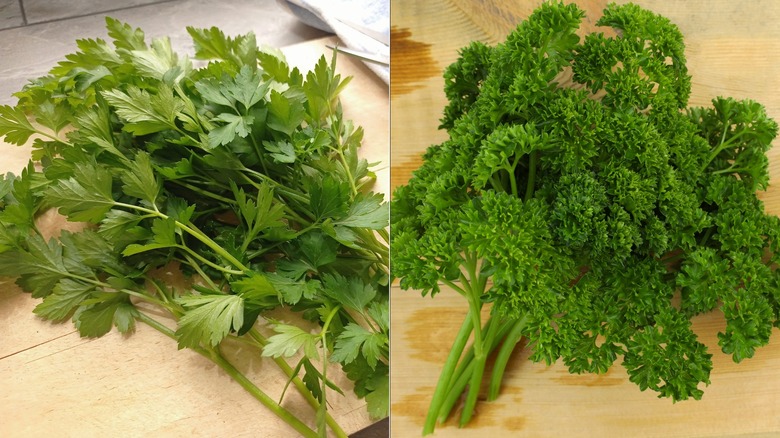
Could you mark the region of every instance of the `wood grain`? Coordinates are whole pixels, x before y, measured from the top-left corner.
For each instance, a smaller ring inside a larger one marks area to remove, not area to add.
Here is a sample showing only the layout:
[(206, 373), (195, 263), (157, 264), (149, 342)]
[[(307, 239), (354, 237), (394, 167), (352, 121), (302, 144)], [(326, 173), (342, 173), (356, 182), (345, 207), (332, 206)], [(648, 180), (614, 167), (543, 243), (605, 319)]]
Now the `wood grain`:
[[(15, 286), (11, 280), (0, 278), (0, 414), (0, 437), (75, 436), (101, 436), (286, 437), (295, 436), (295, 431), (271, 414), (211, 362), (188, 350), (178, 350), (176, 343), (141, 323), (130, 337), (113, 332), (99, 339), (82, 339), (70, 323), (54, 324), (39, 319), (31, 311), (38, 302)], [(360, 63), (341, 56), (337, 70), (343, 75), (351, 75), (354, 79), (341, 95), (345, 116), (366, 129), (361, 154), (371, 162), (380, 163), (375, 190), (385, 193), (389, 191), (389, 93), (386, 85)], [(235, 346), (228, 346), (228, 355), (237, 359), (237, 366), (273, 397), (279, 398), (287, 379), (270, 360)], [(333, 393), (328, 398), (332, 414), (349, 434), (370, 424), (364, 402), (356, 398), (346, 376), (328, 373), (346, 392), (345, 398)], [(325, 44), (334, 44), (334, 39), (320, 39), (283, 48), (289, 63), (308, 72), (321, 54), (331, 55)], [(0, 166), (2, 172), (22, 170), (29, 158), (29, 149), (0, 144), (3, 156)], [(313, 423), (313, 413), (303, 399), (288, 391), (282, 405)], [(57, 215), (48, 215), (44, 227), (51, 234), (66, 224)], [(170, 327), (174, 327), (174, 321), (162, 319)]]
[[(725, 324), (717, 313), (695, 318), (695, 330), (714, 354), (715, 369), (702, 401), (672, 404), (638, 388), (629, 382), (625, 371), (618, 364), (604, 376), (572, 375), (559, 363), (549, 367), (527, 361), (521, 352), (513, 362), (501, 396), (496, 402), (479, 404), (475, 421), (464, 430), (451, 423), (439, 427), (435, 436), (460, 437), (475, 436), (670, 437), (780, 436), (780, 333), (776, 328), (770, 345), (759, 349), (755, 357), (736, 365), (718, 349), (715, 335)], [(706, 105), (717, 95), (756, 99), (765, 105), (770, 116), (780, 120), (780, 26), (780, 3), (772, 1), (636, 0), (638, 4), (669, 17), (685, 34), (688, 65), (694, 81), (690, 105)], [(426, 410), (444, 358), (468, 308), (456, 293), (445, 292), (432, 299), (393, 286), (391, 302), (392, 320), (391, 430), (396, 437), (420, 436)], [(404, 32), (404, 39), (424, 48), (426, 65), (435, 65), (441, 70), (457, 59), (457, 50), (475, 39), (495, 45), (542, 1), (470, 0), (394, 0), (390, 18), (393, 28)], [(437, 75), (406, 73), (397, 78), (395, 73), (411, 71), (420, 60), (403, 50), (394, 55), (391, 82), (399, 79), (402, 90), (394, 90), (391, 97), (391, 188), (406, 182), (421, 161), (420, 156), (428, 146), (442, 142), (447, 135), (436, 128), (445, 102), (441, 72)], [(588, 13), (582, 28), (591, 32), (607, 0), (573, 0)], [(772, 184), (767, 191), (759, 194), (771, 214), (780, 214), (780, 184)], [(770, 150), (770, 172), (774, 181), (780, 181), (780, 147)]]

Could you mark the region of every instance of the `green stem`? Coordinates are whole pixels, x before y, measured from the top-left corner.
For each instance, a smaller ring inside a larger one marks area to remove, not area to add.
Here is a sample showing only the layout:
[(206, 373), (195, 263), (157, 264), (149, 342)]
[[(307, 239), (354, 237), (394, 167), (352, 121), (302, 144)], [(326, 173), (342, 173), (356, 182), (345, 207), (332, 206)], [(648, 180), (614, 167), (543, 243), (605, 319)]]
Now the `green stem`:
[(724, 128), (724, 130), (720, 144), (714, 149), (708, 157), (701, 169), (703, 172), (709, 165), (724, 149), (730, 145), (736, 140), (749, 131), (745, 130), (741, 131), (734, 135), (727, 140), (725, 138), (727, 132), (727, 128)]
[(209, 275), (206, 274), (201, 267), (200, 264), (196, 263), (188, 254), (182, 254), (185, 258), (185, 262), (194, 270), (195, 270), (199, 277), (203, 280), (208, 283), (211, 288), (216, 291), (220, 290), (220, 289)]
[[(292, 427), (305, 438), (317, 438), (318, 436), (314, 431), (296, 417), (289, 411), (277, 403), (266, 394), (237, 369), (217, 350), (211, 350), (200, 347), (191, 347), (192, 350), (216, 364), (256, 399), (267, 408), (273, 412), (279, 418)], [(145, 314), (139, 311), (138, 319), (156, 330), (174, 340), (177, 340), (174, 331)]]
[(115, 287), (108, 283), (96, 279), (74, 274), (68, 271), (56, 271), (52, 269), (47, 269), (51, 272), (55, 272), (59, 274), (103, 289), (107, 291), (114, 291), (132, 296), (140, 299), (146, 302), (157, 305), (167, 310), (171, 311), (170, 303), (156, 298), (150, 295), (134, 290), (124, 288), (122, 289), (115, 289)]
[(327, 387), (328, 351), (329, 351), (327, 340), (328, 329), (331, 322), (342, 306), (335, 306), (327, 316), (320, 332), (320, 337), (323, 349), (321, 375), (322, 373), (321, 396), (322, 399), (319, 408), (317, 411), (317, 417), (318, 429), (322, 437), (326, 436), (325, 420), (327, 413), (327, 398), (326, 400)]
[[(237, 204), (235, 200), (217, 194), (208, 190), (203, 189), (193, 184), (187, 183), (182, 180), (169, 180), (173, 183), (206, 197), (208, 197), (228, 205), (232, 205)], [(208, 184), (214, 184), (212, 181)]]
[[(331, 148), (338, 156), (343, 167), (350, 185), (352, 196), (357, 195), (358, 191), (355, 182), (344, 153), (344, 147), (341, 139), (342, 131), (344, 130), (342, 118), (338, 117), (337, 120), (337, 124), (335, 127), (335, 133), (334, 138), (336, 145), (336, 147)], [(329, 111), (331, 111), (330, 104), (329, 106)]]
[(710, 226), (712, 227), (708, 228), (704, 235), (702, 237), (699, 243), (699, 246), (702, 247), (707, 243), (714, 232), (715, 228), (715, 226)]
[(462, 296), (466, 297), (467, 294), (466, 290), (455, 283), (451, 281), (442, 278), (441, 282), (449, 287)]
[(497, 176), (497, 174), (492, 174), (489, 180), (494, 190), (503, 190), (504, 187), (502, 182), (501, 181)]
[[(161, 307), (170, 311), (170, 303), (158, 299), (146, 294), (128, 289), (122, 289), (117, 292), (124, 293), (131, 296), (138, 298), (149, 303), (157, 305)], [(110, 288), (110, 285), (103, 286)], [(96, 284), (100, 284), (100, 282), (96, 282)]]
[(51, 140), (65, 145), (69, 147), (74, 147), (74, 145), (73, 144), (59, 138), (55, 135), (50, 134), (43, 131), (37, 130), (35, 130), (35, 134), (36, 133)]
[(495, 400), (498, 396), (507, 364), (515, 347), (522, 337), (522, 333), (529, 318), (525, 315), (511, 325), (511, 329), (505, 338), (497, 355), (494, 362), (491, 378), (489, 386), (487, 400), (490, 401)]
[(364, 252), (371, 255), (384, 267), (389, 266), (389, 254), (387, 250), (387, 246), (379, 241), (376, 237), (375, 232), (384, 238), (382, 232), (383, 230), (373, 230), (361, 228), (353, 229), (361, 239), (366, 249)]
[(471, 334), (473, 322), (471, 318), (465, 318), (442, 369), (430, 404), (423, 429), (423, 435), (433, 434), (437, 421), (438, 414), (447, 396), (453, 375), (459, 360)]
[[(453, 374), (453, 382), (457, 382), (451, 386), (450, 392), (443, 408), (439, 413), (439, 421), (444, 422), (449, 417), (451, 409), (462, 394), (466, 387), (473, 369), (474, 355), (474, 345), (472, 344), (461, 357), (460, 362)], [(495, 319), (491, 317), (487, 321), (482, 328), (483, 332), (488, 332)]]
[(714, 171), (713, 170), (712, 174), (735, 173), (743, 172), (748, 170), (750, 169), (744, 168), (736, 168), (733, 166), (730, 167), (725, 169)]
[[(310, 406), (316, 410), (320, 409), (320, 403), (312, 394), (299, 377), (295, 375), (292, 367), (281, 357), (273, 357), (274, 361), (290, 380), (299, 392), (305, 399)], [(326, 415), (326, 422), (337, 437), (347, 437), (347, 434), (328, 412)], [(251, 338), (256, 342), (256, 346), (261, 349), (267, 344), (267, 340), (254, 326), (248, 333)]]
[[(197, 239), (213, 250), (220, 256), (240, 270), (247, 273), (250, 269), (201, 231), (193, 224), (184, 224), (176, 219), (175, 225), (179, 228)], [(167, 219), (170, 217), (160, 212), (136, 205), (119, 202), (115, 202), (116, 206), (135, 210), (151, 214), (163, 219)]]
[(212, 262), (201, 255), (196, 251), (193, 250), (185, 245), (175, 245), (174, 247), (178, 248), (184, 251), (196, 259), (200, 262), (226, 274), (239, 275), (243, 274), (247, 270), (240, 271), (229, 269)]
[(518, 188), (516, 178), (515, 179), (513, 168), (511, 169), (508, 168), (507, 171), (509, 175), (510, 186), (511, 190), (511, 194), (516, 197), (517, 195), (518, 197)]
[(469, 387), (463, 409), (461, 414), (460, 425), (462, 427), (468, 423), (473, 415), (480, 390), (482, 379), (487, 358), (487, 353), (485, 350), (485, 344), (488, 340), (487, 334), (483, 335), (481, 320), (481, 315), (482, 303), (478, 296), (472, 296), (470, 303), (470, 316), (474, 327), (473, 334), (473, 343), (475, 368), (471, 375)]
[[(243, 168), (242, 171), (250, 175), (257, 177), (264, 182), (268, 183), (273, 186), (275, 193), (278, 193), (302, 203), (307, 204), (309, 203), (309, 199), (307, 196), (291, 190), (267, 175), (248, 168)], [(248, 181), (252, 182), (251, 179)]]
[(311, 438), (318, 437), (318, 434), (301, 421), (285, 408), (278, 404), (260, 389), (218, 352), (214, 352), (211, 358), (212, 361), (218, 365), (247, 391), (265, 406), (277, 415), (281, 419), (291, 426), (304, 437)]
[[(474, 360), (474, 351), (473, 346), (467, 351), (454, 375), (453, 382), (451, 386), (450, 391), (439, 413), (439, 421), (444, 422), (450, 415), (453, 408), (465, 390), (471, 380), (477, 364)], [(488, 357), (497, 345), (499, 340), (505, 335), (508, 329), (507, 325), (502, 325), (497, 318), (490, 317), (483, 328), (483, 331), (489, 333), (485, 343), (486, 347), (486, 353)]]
[(528, 180), (526, 188), (526, 192), (524, 198), (525, 201), (529, 200), (532, 196), (534, 192), (535, 186), (536, 171), (537, 167), (538, 159), (538, 151), (535, 151), (530, 154), (529, 167)]
[(265, 174), (268, 174), (268, 172), (264, 157), (264, 155), (253, 135), (250, 133), (249, 137), (254, 150), (258, 157), (258, 159)]

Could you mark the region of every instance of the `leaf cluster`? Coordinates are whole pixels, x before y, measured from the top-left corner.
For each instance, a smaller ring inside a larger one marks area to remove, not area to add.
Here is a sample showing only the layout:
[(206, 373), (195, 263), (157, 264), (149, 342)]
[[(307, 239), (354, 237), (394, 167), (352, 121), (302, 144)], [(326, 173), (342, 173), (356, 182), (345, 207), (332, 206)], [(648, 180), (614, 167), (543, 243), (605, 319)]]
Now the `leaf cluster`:
[[(726, 329), (718, 335), (720, 348), (738, 362), (753, 355), (755, 349), (767, 343), (773, 327), (780, 326), (780, 275), (772, 267), (778, 260), (778, 218), (766, 214), (755, 192), (768, 187), (767, 152), (779, 128), (757, 101), (717, 97), (709, 108), (688, 108), (691, 79), (686, 70), (683, 35), (670, 20), (632, 4), (607, 6), (597, 24), (614, 30), (583, 35), (577, 33), (584, 14), (577, 6), (547, 1), (494, 48), (477, 41), (461, 50), (459, 59), (444, 71), (447, 105), (440, 125), (449, 135), (443, 143), (431, 146), (410, 181), (396, 190), (392, 203), (393, 273), (404, 287), (435, 295), (445, 283), (464, 295), (472, 309), (474, 334), (486, 351), (497, 349), (513, 324), (527, 340), (532, 360), (551, 363), (561, 359), (573, 373), (604, 373), (619, 357), (635, 384), (676, 400), (701, 397), (712, 366), (711, 355), (691, 329), (691, 316), (718, 309), (725, 316)], [(449, 412), (436, 393), (425, 432)], [(491, 319), (480, 328), (478, 308), (492, 302)], [(468, 371), (443, 376), (445, 384), (457, 389), (457, 379)], [(470, 350), (476, 363), (486, 355), (477, 345)], [(467, 404), (461, 422), (468, 421)], [(512, 346), (520, 337), (506, 338)]]
[[(173, 336), (180, 346), (218, 355), (221, 342), (239, 336), (262, 348), (265, 355), (289, 357), (300, 352), (303, 358), (291, 380), (304, 368), (306, 385), (318, 400), (324, 425), (326, 370), (328, 361), (349, 368), (357, 361), (368, 365), (349, 374), (357, 381), (386, 381), (389, 356), (387, 241), (388, 209), (382, 195), (368, 191), (375, 178), (368, 163), (358, 155), (363, 130), (344, 118), (338, 95), (351, 80), (336, 73), (336, 59), (320, 58), (311, 72), (303, 73), (289, 65), (279, 51), (258, 48), (253, 34), (229, 37), (218, 29), (188, 29), (203, 67), (195, 68), (188, 57), (174, 52), (167, 37), (146, 42), (143, 32), (108, 17), (108, 40), (79, 39), (78, 50), (17, 93), (18, 105), (0, 107), (0, 136), (18, 146), (32, 141), (34, 161), (18, 176), (9, 174), (0, 181), (0, 276), (16, 277), (18, 285), (43, 300), (34, 311), (44, 318), (60, 321), (72, 318), (83, 336), (102, 336), (114, 326), (124, 333), (132, 330), (135, 319), (150, 320), (136, 305), (142, 301), (164, 308), (178, 321)], [(320, 327), (314, 343), (299, 342), (311, 335), (277, 325), (278, 334), (266, 340), (256, 328), (256, 321), (267, 310), (285, 306)], [(39, 213), (54, 208), (70, 221), (85, 223), (84, 230), (45, 240), (35, 223)], [(386, 416), (388, 399), (370, 395), (382, 385), (361, 385), (360, 396), (368, 399), (372, 415)], [(153, 275), (161, 268), (173, 266), (192, 277), (190, 286), (171, 285)], [(326, 362), (312, 364), (322, 354)]]

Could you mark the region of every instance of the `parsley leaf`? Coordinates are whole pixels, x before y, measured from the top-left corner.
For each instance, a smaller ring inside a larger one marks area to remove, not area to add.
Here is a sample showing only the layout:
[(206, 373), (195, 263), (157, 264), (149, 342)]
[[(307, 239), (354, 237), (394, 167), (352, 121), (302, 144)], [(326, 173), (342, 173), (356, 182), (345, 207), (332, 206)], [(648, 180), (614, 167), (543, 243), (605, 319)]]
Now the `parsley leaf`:
[(373, 333), (354, 323), (349, 323), (338, 337), (334, 352), (331, 356), (331, 360), (348, 364), (355, 360), (361, 352), (368, 364), (371, 368), (375, 368), (380, 358), (383, 357), (381, 350), (387, 346), (388, 340), (386, 336), (380, 333)]
[(265, 347), (262, 354), (271, 357), (290, 357), (303, 350), (305, 357), (311, 360), (318, 360), (320, 356), (317, 347), (319, 340), (318, 336), (293, 325), (279, 323), (274, 325), (274, 331), (277, 333), (268, 338), (268, 343)]
[(61, 180), (49, 187), (45, 194), (46, 202), (50, 205), (58, 208), (61, 213), (67, 216), (71, 220), (76, 221), (99, 222), (104, 216), (115, 204), (112, 189), (113, 178), (109, 170), (99, 166), (84, 164), (78, 164), (74, 170), (74, 176), (65, 180)]
[[(17, 93), (18, 105), (0, 107), (0, 134), (8, 143), (32, 146), (32, 162), (19, 174), (0, 177), (0, 276), (13, 278), (22, 289), (42, 299), (33, 312), (46, 319), (60, 321), (71, 319), (83, 337), (99, 337), (114, 329), (130, 334), (139, 320), (218, 365), (261, 403), (303, 436), (345, 435), (329, 413), (332, 396), (347, 396), (334, 382), (333, 371), (355, 363), (372, 363), (356, 377), (370, 381), (388, 376), (389, 353), (387, 346), (388, 217), (382, 196), (369, 191), (374, 179), (369, 164), (358, 156), (363, 131), (344, 118), (339, 95), (349, 81), (335, 71), (335, 60), (320, 59), (311, 75), (290, 67), (279, 50), (258, 46), (254, 34), (228, 36), (220, 30), (188, 28), (196, 58), (211, 61), (195, 66), (188, 54), (175, 52), (168, 37), (147, 40), (143, 31), (111, 18), (106, 19), (108, 39), (83, 39), (76, 42), (77, 50)], [(251, 383), (235, 363), (258, 353), (271, 358), (314, 410), (310, 418), (289, 410), (264, 392), (262, 377)], [(80, 224), (75, 231), (43, 232), (37, 219), (49, 208)], [(267, 338), (258, 327), (272, 309), (290, 314), (292, 323), (277, 324), (275, 335)], [(357, 319), (372, 331), (367, 338), (350, 327)], [(157, 319), (163, 314), (177, 322), (175, 331)], [(360, 387), (354, 394), (366, 398), (373, 390)], [(388, 414), (375, 409), (377, 395), (372, 395), (371, 413)], [(240, 341), (241, 350), (222, 347)], [(348, 286), (346, 291), (325, 291), (329, 288)], [(333, 303), (344, 297), (345, 306)]]
[(228, 334), (232, 330), (238, 330), (243, 324), (243, 310), (244, 302), (243, 298), (237, 295), (209, 294), (211, 295), (188, 295), (178, 298), (177, 302), (188, 310), (180, 319), (176, 333), (180, 348), (195, 347), (202, 344), (214, 346), (219, 344)]
[[(459, 425), (470, 422), (483, 381), (488, 379), (488, 400), (499, 396), (503, 367), (521, 338), (526, 338), (529, 359), (550, 364), (560, 359), (572, 373), (606, 372), (620, 356), (632, 383), (675, 401), (702, 398), (713, 365), (712, 356), (691, 329), (691, 316), (715, 310), (722, 312), (727, 324), (718, 337), (720, 349), (738, 362), (753, 356), (757, 348), (767, 344), (773, 327), (778, 325), (778, 283), (770, 265), (777, 259), (777, 218), (767, 215), (755, 192), (768, 186), (767, 152), (778, 132), (778, 125), (755, 100), (716, 97), (709, 108), (688, 108), (692, 80), (687, 71), (683, 35), (669, 19), (632, 4), (608, 4), (596, 25), (613, 27), (615, 33), (577, 33), (585, 13), (577, 5), (551, 1), (543, 4), (495, 47), (477, 41), (462, 49), (458, 60), (444, 71), (446, 98), (441, 125), (448, 135), (442, 143), (429, 147), (413, 177), (396, 191), (391, 204), (393, 272), (402, 287), (435, 296), (445, 284), (467, 300), (470, 311), (436, 388), (422, 433), (432, 433), (438, 421), (451, 415), (451, 401), (465, 394)], [(362, 335), (353, 328), (338, 356), (350, 360)], [(490, 378), (482, 373), (493, 352), (498, 359)], [(490, 306), (489, 318), (482, 322), (483, 308)]]

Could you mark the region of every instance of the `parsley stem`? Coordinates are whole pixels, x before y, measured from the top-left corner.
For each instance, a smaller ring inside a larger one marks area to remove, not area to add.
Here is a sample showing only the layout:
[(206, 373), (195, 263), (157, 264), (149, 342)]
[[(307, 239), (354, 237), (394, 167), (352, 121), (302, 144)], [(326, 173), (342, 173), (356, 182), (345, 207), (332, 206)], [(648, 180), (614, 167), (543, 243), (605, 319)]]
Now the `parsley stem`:
[[(304, 397), (309, 405), (316, 410), (320, 408), (320, 403), (312, 394), (299, 377), (294, 374), (294, 370), (290, 366), (282, 357), (273, 357), (274, 361), (298, 390), (300, 394)], [(347, 434), (335, 420), (330, 413), (326, 413), (326, 422), (337, 437), (342, 437), (346, 438)], [(267, 339), (258, 331), (255, 326), (246, 333), (255, 341), (257, 347), (261, 349), (268, 343)]]
[(199, 240), (213, 250), (220, 256), (240, 270), (246, 272), (250, 270), (249, 268), (244, 265), (231, 254), (215, 242), (204, 233), (195, 227), (194, 224), (187, 225), (178, 221), (175, 221), (176, 225)]
[(352, 195), (355, 196), (358, 192), (357, 187), (348, 162), (344, 153), (345, 148), (341, 138), (344, 128), (342, 117), (336, 117), (336, 123), (334, 137), (336, 143), (336, 147), (331, 149), (337, 154), (345, 172), (350, 185)]
[(538, 151), (533, 151), (530, 155), (528, 175), (528, 181), (526, 187), (526, 192), (524, 198), (525, 201), (528, 201), (532, 196), (534, 192), (535, 186), (535, 181), (536, 173), (538, 158)]
[[(474, 359), (473, 345), (463, 357), (454, 375), (448, 395), (439, 412), (439, 421), (443, 423), (449, 416), (453, 408), (461, 397), (464, 391), (471, 381), (477, 365)], [(486, 351), (488, 356), (497, 346), (499, 342), (506, 334), (509, 330), (509, 326), (501, 323), (498, 319), (491, 317), (485, 324), (483, 331), (489, 333), (485, 345), (487, 346)]]
[(423, 435), (427, 435), (433, 433), (437, 422), (439, 412), (448, 394), (453, 375), (459, 360), (471, 334), (472, 328), (472, 318), (465, 318), (452, 346), (443, 367), (433, 394), (423, 429)]
[(171, 311), (168, 303), (153, 297), (153, 296), (128, 289), (122, 289), (117, 291), (126, 294), (130, 296), (135, 297), (148, 303), (157, 305), (167, 310)]
[[(240, 169), (250, 175), (258, 177), (262, 181), (270, 184), (274, 187), (274, 191), (297, 201), (307, 204), (309, 203), (308, 197), (297, 192), (293, 191), (267, 175), (245, 167)], [(250, 182), (254, 183), (255, 182), (248, 178)]]
[(318, 434), (301, 421), (293, 414), (282, 406), (277, 403), (266, 394), (228, 361), (218, 350), (206, 350), (198, 348), (196, 351), (209, 358), (218, 365), (238, 383), (266, 407), (276, 414), (277, 416), (291, 426), (304, 437), (311, 438), (317, 438)]
[[(201, 347), (188, 347), (192, 350), (216, 364), (256, 399), (267, 408), (273, 412), (279, 418), (292, 427), (304, 437), (309, 438), (316, 438), (319, 436), (315, 432), (284, 407), (278, 404), (263, 391), (252, 382), (216, 349), (208, 349)], [(172, 339), (177, 340), (176, 336), (173, 330), (140, 311), (136, 318), (154, 329)]]
[(715, 230), (715, 226), (712, 226), (707, 229), (705, 233), (701, 238), (699, 242), (699, 247), (704, 247), (711, 237)]
[(208, 284), (210, 288), (216, 291), (220, 289), (214, 282), (209, 275), (206, 274), (200, 266), (200, 265), (195, 262), (190, 255), (186, 253), (182, 255), (185, 257), (185, 262), (197, 273), (200, 278)]
[(506, 367), (511, 356), (514, 351), (517, 344), (521, 338), (529, 317), (525, 315), (511, 324), (511, 329), (504, 339), (500, 349), (495, 359), (488, 391), (487, 401), (495, 400), (498, 396)]
[[(55, 142), (60, 143), (71, 148), (75, 146), (73, 144), (59, 138), (55, 135), (52, 135), (43, 131), (39, 130), (35, 130), (35, 134), (36, 133), (49, 139)], [(50, 156), (52, 155), (48, 154), (46, 154)]]
[(227, 274), (240, 275), (247, 271), (239, 271), (226, 268), (211, 261), (202, 256), (196, 251), (193, 250), (185, 245), (177, 245), (173, 246), (180, 249), (188, 253), (193, 257), (202, 263)]
[(154, 304), (169, 310), (169, 304), (148, 294), (125, 288), (121, 289), (117, 289), (110, 284), (96, 279), (74, 274), (69, 271), (57, 271), (49, 269), (50, 271), (78, 281), (92, 285), (96, 287), (102, 288), (104, 292), (110, 292), (123, 293), (130, 296), (133, 296), (149, 303)]
[(510, 184), (511, 192), (513, 196), (518, 196), (518, 188), (516, 179), (514, 175), (514, 169), (507, 169), (507, 170), (509, 174), (509, 179), (508, 177)]
[(725, 169), (721, 169), (716, 171), (713, 171), (712, 174), (721, 174), (726, 173), (730, 174), (748, 171), (751, 169), (745, 168), (740, 168), (734, 167), (734, 164), (730, 167)]
[[(481, 296), (485, 289), (486, 278), (477, 272), (479, 261), (477, 254), (466, 253), (462, 256), (463, 264), (466, 268), (466, 272), (461, 274), (460, 282), (465, 288), (459, 287), (452, 282), (444, 281), (453, 287), (456, 291), (467, 299), (469, 303), (469, 315), (465, 318), (462, 326), (456, 337), (449, 355), (442, 370), (433, 395), (423, 430), (424, 435), (433, 433), (437, 422), (441, 418), (440, 414), (445, 406), (453, 385), (456, 381), (456, 372), (465, 347), (471, 335), (475, 335), (472, 347), (479, 345), (476, 351), (481, 351), (481, 345), (483, 341), (481, 337)], [(479, 389), (477, 384), (476, 392), (470, 391), (469, 395), (475, 404)]]
[[(220, 256), (244, 273), (251, 270), (244, 265), (231, 254), (201, 231), (192, 223), (186, 224), (176, 220), (174, 222), (177, 227), (191, 235), (213, 250)], [(154, 215), (163, 219), (168, 219), (169, 216), (157, 211), (136, 205), (119, 202), (115, 202), (115, 206), (123, 207), (140, 211)], [(230, 273), (242, 273), (238, 272), (230, 271)], [(194, 251), (189, 252), (196, 255)], [(223, 270), (226, 268), (220, 268)]]
[[(181, 180), (173, 179), (168, 181), (199, 194), (213, 199), (225, 204), (229, 205), (233, 205), (237, 202), (233, 199), (228, 198), (217, 194), (208, 190), (205, 190), (195, 185), (187, 183)], [(210, 182), (209, 184), (214, 184)]]
[(460, 423), (461, 427), (465, 426), (470, 420), (473, 414), (479, 394), (487, 358), (487, 353), (485, 350), (485, 343), (489, 341), (491, 330), (487, 333), (483, 333), (481, 322), (481, 315), (482, 303), (479, 296), (475, 293), (471, 295), (470, 308), (470, 317), (472, 318), (473, 332), (473, 342), (475, 366), (475, 370), (471, 373), (471, 377), (468, 391), (461, 415)]
[(262, 151), (259, 147), (252, 133), (247, 136), (250, 138), (252, 146), (255, 152), (262, 167), (264, 173), (267, 174), (268, 172), (267, 166)]
[[(366, 252), (370, 252), (374, 257), (384, 267), (389, 265), (389, 255), (385, 246), (378, 241), (373, 230), (361, 228), (352, 229), (362, 240), (367, 250)], [(385, 230), (379, 230), (377, 233), (384, 237), (386, 234), (381, 233)]]
[(750, 132), (747, 130), (743, 130), (732, 136), (727, 140), (725, 140), (727, 129), (728, 128), (724, 128), (723, 136), (719, 145), (710, 153), (701, 169), (703, 172), (709, 165), (725, 148), (732, 144), (735, 140), (739, 139), (743, 135)]
[(326, 435), (324, 418), (327, 411), (327, 401), (326, 397), (327, 389), (327, 382), (328, 356), (327, 352), (330, 351), (328, 347), (328, 329), (330, 324), (341, 308), (341, 306), (337, 304), (325, 318), (320, 334), (320, 338), (323, 350), (322, 361), (322, 368), (320, 372), (322, 377), (321, 390), (321, 402), (317, 414), (317, 418), (318, 428), (322, 436)]

